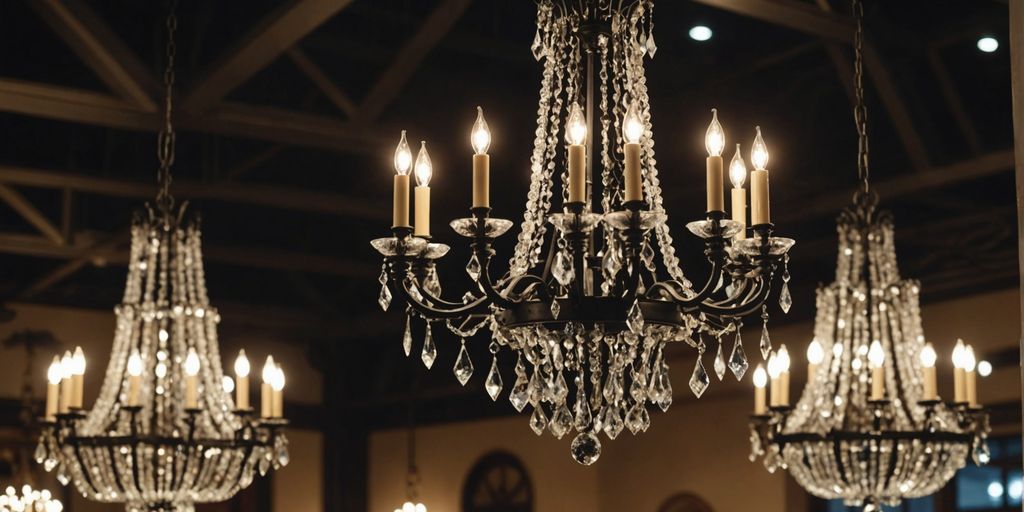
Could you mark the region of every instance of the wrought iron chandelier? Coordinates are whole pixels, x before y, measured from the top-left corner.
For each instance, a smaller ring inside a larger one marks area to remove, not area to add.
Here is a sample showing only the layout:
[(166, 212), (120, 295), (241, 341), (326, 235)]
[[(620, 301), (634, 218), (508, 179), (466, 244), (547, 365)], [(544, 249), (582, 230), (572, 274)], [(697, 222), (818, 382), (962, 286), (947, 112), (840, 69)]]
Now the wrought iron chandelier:
[[(465, 343), (481, 329), (490, 329), (492, 362), (484, 385), (495, 401), (505, 388), (496, 357), (503, 348), (516, 356), (515, 377), (508, 397), (518, 412), (531, 405), (530, 428), (539, 436), (546, 430), (559, 438), (576, 429), (570, 453), (581, 464), (593, 464), (601, 454), (600, 432), (614, 439), (627, 427), (634, 435), (649, 428), (648, 402), (667, 411), (673, 398), (664, 346), (672, 342), (686, 342), (700, 353), (688, 387), (699, 398), (711, 382), (702, 360), (708, 338), (717, 350), (713, 368), (721, 380), (729, 368), (739, 380), (749, 367), (739, 335), (731, 348), (723, 347), (722, 336), (738, 331), (742, 317), (760, 311), (765, 323), (772, 282), (794, 240), (772, 236), (768, 197), (767, 149), (758, 129), (752, 148), (750, 237), (746, 227), (746, 167), (738, 147), (730, 165), (733, 215), (725, 213), (722, 152), (726, 145), (722, 127), (715, 114), (705, 137), (708, 153), (706, 218), (687, 224), (688, 230), (702, 240), (710, 268), (706, 281), (696, 286), (684, 275), (669, 231), (655, 155), (644, 59), (655, 55), (651, 0), (539, 0), (533, 55), (544, 64), (525, 216), (505, 275), (493, 278), (494, 240), (512, 227), (513, 221), (491, 217), (488, 188), (490, 131), (480, 109), (470, 139), (473, 150), (473, 216), (452, 221), (451, 227), (471, 243), (472, 255), (465, 270), (476, 285), (459, 300), (443, 299), (436, 265), (450, 247), (430, 240), (429, 182), (433, 169), (424, 142), (414, 163), (404, 132), (395, 154), (395, 203), (393, 236), (371, 242), (384, 257), (379, 303), (386, 311), (395, 295), (408, 306), (403, 348), (408, 356), (412, 350), (411, 322), (426, 322), (421, 358), (429, 369), (438, 355), (431, 327), (439, 321), (463, 340), (453, 373), (464, 386), (474, 371)], [(409, 171), (417, 175), (415, 229), (409, 223)], [(791, 301), (785, 283), (779, 297), (782, 310), (788, 310)], [(760, 344), (766, 357), (770, 344), (766, 325)]]
[[(972, 349), (959, 343), (954, 353), (955, 377), (954, 401), (941, 402), (936, 391), (935, 349), (924, 341), (919, 306), (919, 283), (899, 276), (891, 214), (877, 209), (878, 196), (869, 186), (867, 116), (862, 87), (863, 37), (863, 9), (860, 0), (852, 0), (856, 20), (855, 51), (856, 120), (859, 137), (858, 175), (861, 182), (851, 205), (838, 219), (839, 247), (835, 282), (818, 290), (814, 338), (808, 350), (808, 383), (794, 408), (788, 405), (789, 354), (782, 347), (769, 358), (767, 374), (761, 366), (755, 372), (755, 413), (751, 422), (752, 460), (762, 457), (767, 470), (787, 469), (802, 487), (817, 497), (844, 500), (845, 504), (876, 512), (883, 505), (896, 505), (903, 499), (929, 495), (943, 487), (971, 455), (978, 464), (988, 461), (986, 438), (989, 430), (987, 414), (977, 403)], [(772, 381), (770, 402), (764, 395), (767, 378)]]
[(45, 425), (35, 457), (47, 471), (56, 471), (58, 480), (65, 485), (72, 481), (85, 498), (99, 502), (124, 503), (128, 511), (193, 512), (194, 504), (227, 500), (251, 483), (257, 471), (261, 474), (288, 463), (287, 441), (282, 430), (286, 423), (281, 414), (281, 390), (284, 384), (283, 371), (270, 360), (264, 369), (263, 406), (259, 416), (249, 407), (248, 361), (242, 353), (236, 362), (237, 396), (234, 402), (221, 366), (216, 328), (221, 316), (209, 302), (205, 281), (198, 221), (184, 221), (186, 203), (177, 207), (169, 191), (175, 141), (171, 118), (176, 19), (172, 10), (168, 20), (165, 123), (158, 140), (159, 190), (154, 206), (135, 219), (132, 226), (129, 268), (123, 301), (115, 310), (117, 319), (111, 355), (99, 395), (91, 411), (82, 408), (82, 386), (85, 370), (85, 356), (79, 351), (52, 366)]

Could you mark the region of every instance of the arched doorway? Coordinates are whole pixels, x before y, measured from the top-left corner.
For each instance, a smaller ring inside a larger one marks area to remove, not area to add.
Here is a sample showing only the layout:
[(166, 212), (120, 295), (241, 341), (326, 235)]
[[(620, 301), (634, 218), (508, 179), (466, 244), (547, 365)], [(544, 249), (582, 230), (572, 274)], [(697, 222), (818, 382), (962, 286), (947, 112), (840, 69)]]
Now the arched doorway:
[(463, 487), (462, 512), (533, 512), (533, 492), (531, 480), (525, 468), (518, 458), (511, 454), (499, 451), (485, 455), (470, 470)]

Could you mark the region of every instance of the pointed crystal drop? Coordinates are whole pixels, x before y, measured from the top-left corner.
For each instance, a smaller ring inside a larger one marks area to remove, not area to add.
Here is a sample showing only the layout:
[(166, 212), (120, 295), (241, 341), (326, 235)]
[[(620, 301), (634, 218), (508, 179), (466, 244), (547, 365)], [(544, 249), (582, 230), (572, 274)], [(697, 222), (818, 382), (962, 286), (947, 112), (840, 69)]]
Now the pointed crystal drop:
[(653, 32), (648, 37), (646, 43), (646, 49), (648, 54), (652, 59), (657, 51), (657, 46), (653, 37)]
[(531, 50), (533, 55), (537, 61), (541, 60), (543, 56), (543, 47), (541, 35), (539, 29), (535, 34), (535, 38), (531, 46)]
[(509, 395), (509, 399), (515, 409), (519, 412), (521, 412), (529, 401), (528, 382), (524, 374), (519, 374)]
[(453, 372), (460, 384), (464, 386), (468, 382), (474, 371), (474, 367), (465, 345), (465, 339), (463, 339), (459, 353), (453, 369)]
[(261, 457), (258, 466), (259, 473), (262, 477), (266, 475), (270, 468), (270, 460), (265, 457)]
[(645, 411), (642, 403), (636, 402), (626, 415), (625, 425), (634, 435), (640, 433), (643, 429), (642, 415), (641, 411)]
[(568, 387), (562, 372), (558, 372), (558, 376), (553, 380), (549, 390), (551, 395), (556, 402), (563, 401), (568, 393)]
[(597, 436), (590, 433), (579, 433), (571, 444), (570, 452), (574, 460), (582, 465), (589, 466), (599, 459), (601, 452), (601, 443)]
[(700, 398), (711, 382), (702, 362), (702, 358), (698, 357), (698, 359), (693, 373), (689, 382), (689, 386), (691, 390), (697, 398)]
[(635, 300), (627, 315), (626, 323), (631, 332), (635, 334), (642, 334), (644, 323), (642, 312), (637, 301)]
[(565, 402), (563, 402), (561, 406), (557, 409), (552, 418), (549, 426), (552, 433), (556, 438), (560, 439), (572, 428), (573, 420), (573, 416)]
[(501, 392), (503, 387), (503, 383), (501, 375), (497, 367), (497, 359), (496, 356), (492, 359), (492, 365), (485, 381), (485, 388), (488, 394), (492, 399), (492, 401), (496, 401)]
[(34, 453), (34, 458), (37, 463), (42, 464), (46, 458), (47, 452), (45, 445), (41, 438)]
[(552, 273), (558, 283), (564, 286), (568, 286), (573, 281), (574, 275), (574, 268), (571, 256), (565, 250), (559, 250), (556, 254), (553, 264)]
[(602, 271), (606, 281), (612, 281), (620, 269), (620, 265), (614, 248), (610, 248), (605, 251), (602, 263)]
[(661, 373), (659, 377), (662, 381), (663, 394), (657, 404), (663, 412), (667, 412), (673, 401), (673, 392), (670, 379), (668, 372), (668, 365), (663, 364)]
[(379, 275), (378, 282), (382, 285), (386, 285), (387, 281), (387, 276), (385, 270), (382, 268), (381, 274)]
[(537, 368), (535, 367), (533, 372), (530, 378), (528, 390), (528, 401), (536, 406), (540, 403), (544, 396), (545, 388), (543, 381)]
[(764, 323), (760, 343), (760, 350), (764, 359), (767, 360), (771, 352), (772, 348), (770, 337), (767, 329), (767, 325)]
[(43, 464), (45, 471), (50, 472), (58, 465), (58, 461), (52, 457), (48, 457)]
[(427, 369), (431, 368), (437, 356), (437, 351), (432, 336), (431, 327), (429, 323), (427, 323), (425, 336), (421, 355), (421, 359)]
[(479, 261), (475, 253), (473, 253), (466, 267), (467, 274), (475, 281), (479, 279), (481, 272), (481, 266)]
[(749, 364), (746, 357), (741, 338), (738, 331), (729, 360), (729, 368), (733, 373), (737, 380), (741, 380), (745, 373), (749, 369)]
[(407, 316), (407, 318), (404, 335), (403, 336), (403, 348), (404, 352), (407, 357), (411, 354), (412, 344), (412, 336), (410, 327), (411, 321), (411, 317)]
[(378, 301), (378, 303), (382, 309), (382, 310), (387, 311), (390, 305), (392, 299), (392, 295), (387, 285), (383, 284), (381, 289)]
[(290, 461), (290, 455), (286, 445), (282, 445), (278, 450), (277, 459), (278, 464), (282, 467), (287, 466)]
[(582, 394), (579, 394), (575, 405), (575, 415), (574, 422), (576, 430), (581, 432), (588, 428), (592, 420), (591, 410), (588, 402)]
[(717, 351), (714, 362), (713, 366), (715, 373), (719, 380), (719, 382), (723, 380), (727, 369), (722, 348), (722, 344), (720, 340), (719, 341)]
[(783, 312), (788, 314), (792, 305), (792, 299), (788, 284), (784, 282), (780, 291), (779, 300), (779, 304), (780, 308)]
[(991, 455), (987, 440), (983, 439), (976, 443), (976, 445), (972, 455), (972, 458), (976, 465), (986, 465), (991, 459)]
[(653, 268), (654, 263), (655, 253), (650, 243), (646, 243), (643, 248), (641, 252), (641, 257), (642, 261), (647, 268)]
[(68, 476), (63, 467), (58, 471), (56, 477), (62, 486), (67, 486), (70, 481), (70, 477)]
[(604, 431), (609, 438), (613, 440), (621, 433), (625, 426), (622, 417), (622, 413), (619, 407), (608, 407), (603, 421)]
[(239, 485), (243, 490), (251, 485), (254, 476), (250, 465), (244, 469), (240, 478)]
[(535, 407), (530, 419), (530, 427), (536, 435), (541, 436), (547, 426), (547, 418), (541, 407)]
[(557, 319), (559, 315), (560, 311), (560, 306), (557, 300), (558, 299), (556, 299), (551, 302), (550, 310), (554, 319)]

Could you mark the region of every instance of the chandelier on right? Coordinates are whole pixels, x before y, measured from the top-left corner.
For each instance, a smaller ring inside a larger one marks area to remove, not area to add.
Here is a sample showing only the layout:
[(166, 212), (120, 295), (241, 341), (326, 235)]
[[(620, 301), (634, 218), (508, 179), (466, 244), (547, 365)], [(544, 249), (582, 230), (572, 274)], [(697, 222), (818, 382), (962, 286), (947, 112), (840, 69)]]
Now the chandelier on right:
[(954, 352), (956, 391), (954, 401), (945, 404), (936, 394), (934, 349), (924, 341), (919, 306), (919, 283), (899, 276), (891, 213), (876, 209), (878, 197), (868, 183), (868, 149), (862, 81), (863, 41), (863, 8), (860, 0), (852, 0), (856, 20), (855, 51), (856, 121), (859, 134), (858, 176), (861, 182), (851, 205), (838, 219), (839, 247), (835, 282), (818, 290), (814, 339), (808, 351), (808, 384), (795, 407), (788, 406), (788, 354), (783, 349), (769, 358), (767, 374), (773, 378), (771, 407), (766, 407), (764, 393), (766, 375), (761, 367), (754, 374), (757, 398), (751, 426), (752, 461), (761, 456), (767, 470), (786, 469), (810, 494), (827, 499), (843, 499), (848, 506), (864, 506), (865, 511), (878, 511), (882, 505), (896, 505), (903, 499), (930, 495), (944, 486), (971, 455), (978, 464), (988, 462), (986, 440), (989, 430), (987, 413), (977, 405), (973, 383), (973, 350), (959, 344)]

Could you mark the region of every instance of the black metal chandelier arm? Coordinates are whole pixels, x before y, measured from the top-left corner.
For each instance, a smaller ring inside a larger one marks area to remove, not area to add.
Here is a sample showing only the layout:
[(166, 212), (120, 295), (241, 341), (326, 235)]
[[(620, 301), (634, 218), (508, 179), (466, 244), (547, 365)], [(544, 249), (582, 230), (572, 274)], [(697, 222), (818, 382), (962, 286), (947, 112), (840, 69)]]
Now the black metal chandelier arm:
[(697, 305), (695, 309), (706, 314), (721, 317), (742, 317), (756, 312), (767, 299), (771, 291), (771, 287), (767, 280), (761, 280), (757, 285), (757, 292), (752, 300), (735, 306), (719, 306), (712, 303), (701, 303)]
[(487, 308), (490, 304), (490, 300), (486, 297), (482, 297), (472, 302), (464, 304), (459, 304), (458, 307), (438, 307), (425, 303), (421, 300), (416, 298), (418, 296), (422, 297), (422, 293), (417, 287), (415, 295), (413, 292), (408, 281), (403, 281), (400, 286), (396, 287), (398, 292), (406, 303), (425, 318), (432, 320), (441, 319), (448, 319), (487, 313)]
[[(492, 304), (503, 309), (508, 309), (514, 307), (523, 300), (516, 301), (505, 296), (496, 289), (495, 285), (490, 276), (489, 268), (493, 253), (492, 251), (487, 251), (481, 262), (481, 267), (480, 274), (476, 281), (481, 291), (484, 292), (485, 297)], [(482, 252), (478, 252), (478, 259)]]
[(709, 303), (712, 305), (720, 307), (730, 307), (748, 303), (754, 299), (760, 291), (759, 285), (764, 281), (760, 277), (754, 278), (744, 279), (740, 289), (735, 292), (733, 296), (720, 301)]
[(504, 295), (511, 297), (518, 297), (524, 300), (529, 299), (534, 289), (539, 289), (540, 300), (544, 300), (548, 297), (546, 283), (541, 277), (530, 274), (525, 274), (512, 279), (503, 285), (501, 281), (497, 284), (504, 287)]

